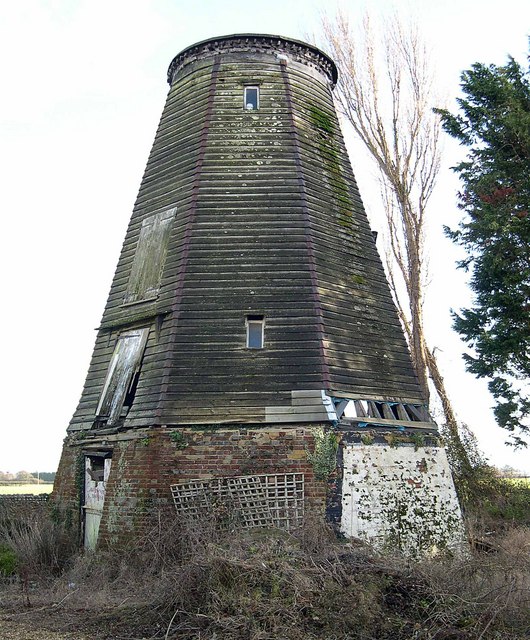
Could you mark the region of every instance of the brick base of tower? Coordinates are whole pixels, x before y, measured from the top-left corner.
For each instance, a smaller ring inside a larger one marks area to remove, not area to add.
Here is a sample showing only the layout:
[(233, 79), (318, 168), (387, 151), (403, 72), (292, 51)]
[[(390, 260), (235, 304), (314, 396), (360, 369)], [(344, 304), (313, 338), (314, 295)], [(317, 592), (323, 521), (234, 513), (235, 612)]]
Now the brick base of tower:
[(220, 428), (216, 424), (214, 428), (147, 428), (106, 436), (90, 436), (86, 433), (77, 434), (66, 439), (55, 483), (52, 499), (70, 511), (74, 521), (82, 528), (82, 507), (84, 499), (84, 458), (94, 452), (108, 451), (112, 456), (112, 465), (106, 485), (104, 504), (98, 540), (98, 546), (121, 544), (144, 531), (152, 520), (153, 513), (161, 510), (167, 513), (167, 517), (177, 518), (169, 486), (177, 483), (200, 478), (204, 479), (265, 474), (281, 474), (304, 473), (306, 511), (318, 513), (323, 519), (325, 514), (326, 483), (315, 479), (313, 468), (308, 460), (307, 451), (313, 447), (313, 430), (316, 426), (291, 428), (280, 427), (242, 428)]
[(66, 438), (52, 499), (70, 512), (70, 518), (83, 530), (86, 474), (85, 463), (87, 456), (107, 454), (112, 460), (106, 486), (97, 546), (123, 545), (147, 530), (161, 511), (168, 520), (178, 519), (170, 489), (171, 485), (192, 480), (275, 474), (304, 474), (305, 515), (330, 522), (337, 531), (349, 538), (360, 538), (379, 547), (391, 547), (412, 555), (443, 547), (459, 547), (463, 538), (462, 520), (445, 452), (435, 438), (381, 431), (366, 431), (361, 434), (339, 429), (335, 434), (339, 442), (336, 468), (325, 482), (316, 478), (314, 465), (307, 453), (315, 449), (315, 431), (320, 425), (311, 425), (222, 428), (218, 425), (182, 428), (158, 427), (138, 429), (105, 436), (82, 433)]

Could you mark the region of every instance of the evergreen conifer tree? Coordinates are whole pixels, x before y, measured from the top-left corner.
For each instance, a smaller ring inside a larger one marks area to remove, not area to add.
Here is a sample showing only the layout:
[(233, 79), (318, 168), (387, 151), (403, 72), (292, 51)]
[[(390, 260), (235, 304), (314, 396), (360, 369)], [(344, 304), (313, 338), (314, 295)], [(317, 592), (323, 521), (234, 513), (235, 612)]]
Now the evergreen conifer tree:
[(457, 230), (445, 229), (448, 236), (466, 250), (467, 256), (458, 265), (471, 272), (470, 285), (474, 295), (473, 305), (454, 314), (454, 327), (473, 350), (473, 355), (464, 355), (467, 369), (478, 377), (489, 379), (489, 388), (496, 401), (494, 412), (499, 425), (511, 432), (511, 443), (517, 446), (525, 445), (525, 439), (530, 431), (530, 358), (530, 90), (529, 73), (512, 57), (505, 66), (475, 64), (461, 75), (461, 86), (464, 96), (458, 100), (459, 112), (455, 114), (439, 109), (444, 129), (468, 149), (467, 159), (454, 167), (464, 186), (459, 195), (459, 205), (465, 215)]

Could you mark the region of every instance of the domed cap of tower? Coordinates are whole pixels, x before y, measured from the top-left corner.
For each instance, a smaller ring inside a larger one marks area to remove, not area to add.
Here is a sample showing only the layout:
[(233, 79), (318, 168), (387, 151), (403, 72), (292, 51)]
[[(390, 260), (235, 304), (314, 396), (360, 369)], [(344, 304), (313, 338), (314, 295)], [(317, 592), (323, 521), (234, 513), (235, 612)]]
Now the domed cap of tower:
[(172, 84), (181, 69), (191, 62), (219, 54), (234, 53), (270, 53), (281, 59), (292, 59), (315, 68), (328, 77), (333, 87), (336, 83), (338, 78), (337, 67), (331, 58), (315, 46), (293, 39), (275, 35), (261, 34), (235, 34), (211, 38), (197, 43), (181, 51), (172, 61), (168, 70), (168, 83)]

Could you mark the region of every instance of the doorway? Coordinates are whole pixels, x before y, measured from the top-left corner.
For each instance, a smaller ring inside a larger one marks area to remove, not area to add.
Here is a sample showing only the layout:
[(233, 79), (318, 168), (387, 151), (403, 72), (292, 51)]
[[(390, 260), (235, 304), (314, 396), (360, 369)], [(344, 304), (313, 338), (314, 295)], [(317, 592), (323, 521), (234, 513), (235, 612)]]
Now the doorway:
[(83, 506), (84, 518), (84, 547), (88, 550), (93, 550), (96, 548), (104, 503), (106, 486), (110, 472), (111, 464), (112, 461), (110, 452), (98, 452), (96, 453), (90, 453), (85, 455), (84, 476), (84, 502)]

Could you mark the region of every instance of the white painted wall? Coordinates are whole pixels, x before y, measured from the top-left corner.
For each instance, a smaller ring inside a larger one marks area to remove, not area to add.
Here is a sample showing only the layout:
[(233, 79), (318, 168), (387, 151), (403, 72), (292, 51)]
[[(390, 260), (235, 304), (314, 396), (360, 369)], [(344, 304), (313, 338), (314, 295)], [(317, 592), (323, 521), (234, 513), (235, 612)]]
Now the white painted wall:
[(379, 548), (396, 549), (413, 556), (436, 551), (442, 547), (457, 548), (463, 545), (464, 535), (461, 513), (444, 448), (434, 447), (417, 447), (405, 444), (393, 447), (381, 444), (352, 444), (344, 446), (344, 463), (341, 530), (346, 536), (364, 539)]

